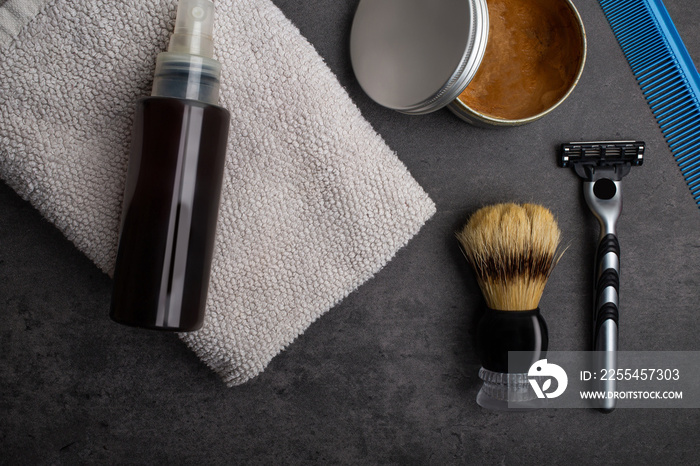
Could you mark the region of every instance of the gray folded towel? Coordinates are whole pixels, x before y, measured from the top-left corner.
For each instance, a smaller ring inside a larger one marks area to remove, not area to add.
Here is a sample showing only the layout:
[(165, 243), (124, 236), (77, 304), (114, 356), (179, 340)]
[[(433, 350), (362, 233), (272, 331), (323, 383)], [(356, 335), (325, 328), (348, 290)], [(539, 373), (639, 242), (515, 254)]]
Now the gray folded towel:
[[(379, 270), (420, 228), (436, 208), (396, 156), (369, 125), (311, 45), (269, 0), (218, 0), (215, 34), (216, 54), (223, 67), (220, 103), (233, 113), (205, 325), (202, 330), (180, 336), (229, 385), (240, 384), (260, 373), (274, 356), (301, 334), (311, 323)], [(0, 8), (0, 176), (59, 229), (107, 274), (113, 270), (135, 99), (149, 94), (156, 53), (166, 48), (175, 17), (176, 0), (7, 0)]]

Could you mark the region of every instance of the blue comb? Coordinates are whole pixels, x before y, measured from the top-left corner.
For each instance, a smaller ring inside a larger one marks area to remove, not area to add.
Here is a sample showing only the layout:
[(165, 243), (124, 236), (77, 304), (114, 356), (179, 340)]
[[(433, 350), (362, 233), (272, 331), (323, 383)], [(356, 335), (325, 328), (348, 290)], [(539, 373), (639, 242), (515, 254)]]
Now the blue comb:
[(667, 11), (661, 0), (598, 0), (641, 88), (673, 155), (677, 162), (696, 203), (700, 208), (700, 76)]

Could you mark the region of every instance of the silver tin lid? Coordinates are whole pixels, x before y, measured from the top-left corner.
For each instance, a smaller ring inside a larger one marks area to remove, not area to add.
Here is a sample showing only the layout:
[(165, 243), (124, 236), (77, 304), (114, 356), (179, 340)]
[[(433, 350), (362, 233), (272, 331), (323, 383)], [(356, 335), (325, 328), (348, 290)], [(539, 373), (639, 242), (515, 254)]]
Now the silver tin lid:
[(353, 69), (362, 88), (374, 101), (386, 107), (408, 114), (424, 114), (443, 108), (458, 97), (477, 72), (485, 51), (488, 33), (488, 13), (486, 0), (361, 0), (356, 11), (351, 31), (350, 50)]

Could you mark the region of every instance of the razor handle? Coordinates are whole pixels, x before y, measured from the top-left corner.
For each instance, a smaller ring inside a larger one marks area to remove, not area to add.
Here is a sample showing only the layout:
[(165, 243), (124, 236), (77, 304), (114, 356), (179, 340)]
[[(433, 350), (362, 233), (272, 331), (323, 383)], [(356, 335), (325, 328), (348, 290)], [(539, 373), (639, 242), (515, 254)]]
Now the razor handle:
[[(621, 182), (606, 178), (601, 178), (595, 181), (584, 181), (584, 197), (590, 209), (600, 223), (600, 234), (596, 255), (594, 287), (593, 330), (593, 347), (596, 357), (594, 369), (597, 374), (597, 391), (614, 392), (616, 387), (615, 374), (617, 366), (618, 326), (620, 255), (620, 249), (616, 231), (617, 222), (622, 210), (622, 191)], [(605, 412), (611, 412), (615, 407), (615, 398), (599, 399), (598, 407)]]

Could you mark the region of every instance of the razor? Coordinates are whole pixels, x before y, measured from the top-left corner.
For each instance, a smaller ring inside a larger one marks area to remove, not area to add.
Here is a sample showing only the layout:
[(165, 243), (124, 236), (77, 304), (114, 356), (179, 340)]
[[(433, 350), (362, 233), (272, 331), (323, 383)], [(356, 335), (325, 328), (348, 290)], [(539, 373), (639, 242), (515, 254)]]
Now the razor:
[[(622, 178), (630, 172), (632, 166), (642, 166), (644, 157), (645, 143), (638, 141), (597, 141), (595, 142), (574, 142), (562, 144), (558, 162), (560, 167), (573, 167), (575, 171), (583, 180), (583, 193), (588, 207), (600, 223), (600, 234), (598, 242), (594, 272), (593, 349), (596, 353), (596, 378), (599, 383), (597, 389), (607, 392), (614, 392), (616, 387), (615, 374), (617, 366), (619, 299), (620, 251), (616, 228), (622, 209)], [(605, 412), (611, 412), (615, 407), (615, 399), (611, 397), (598, 400), (599, 408)]]

